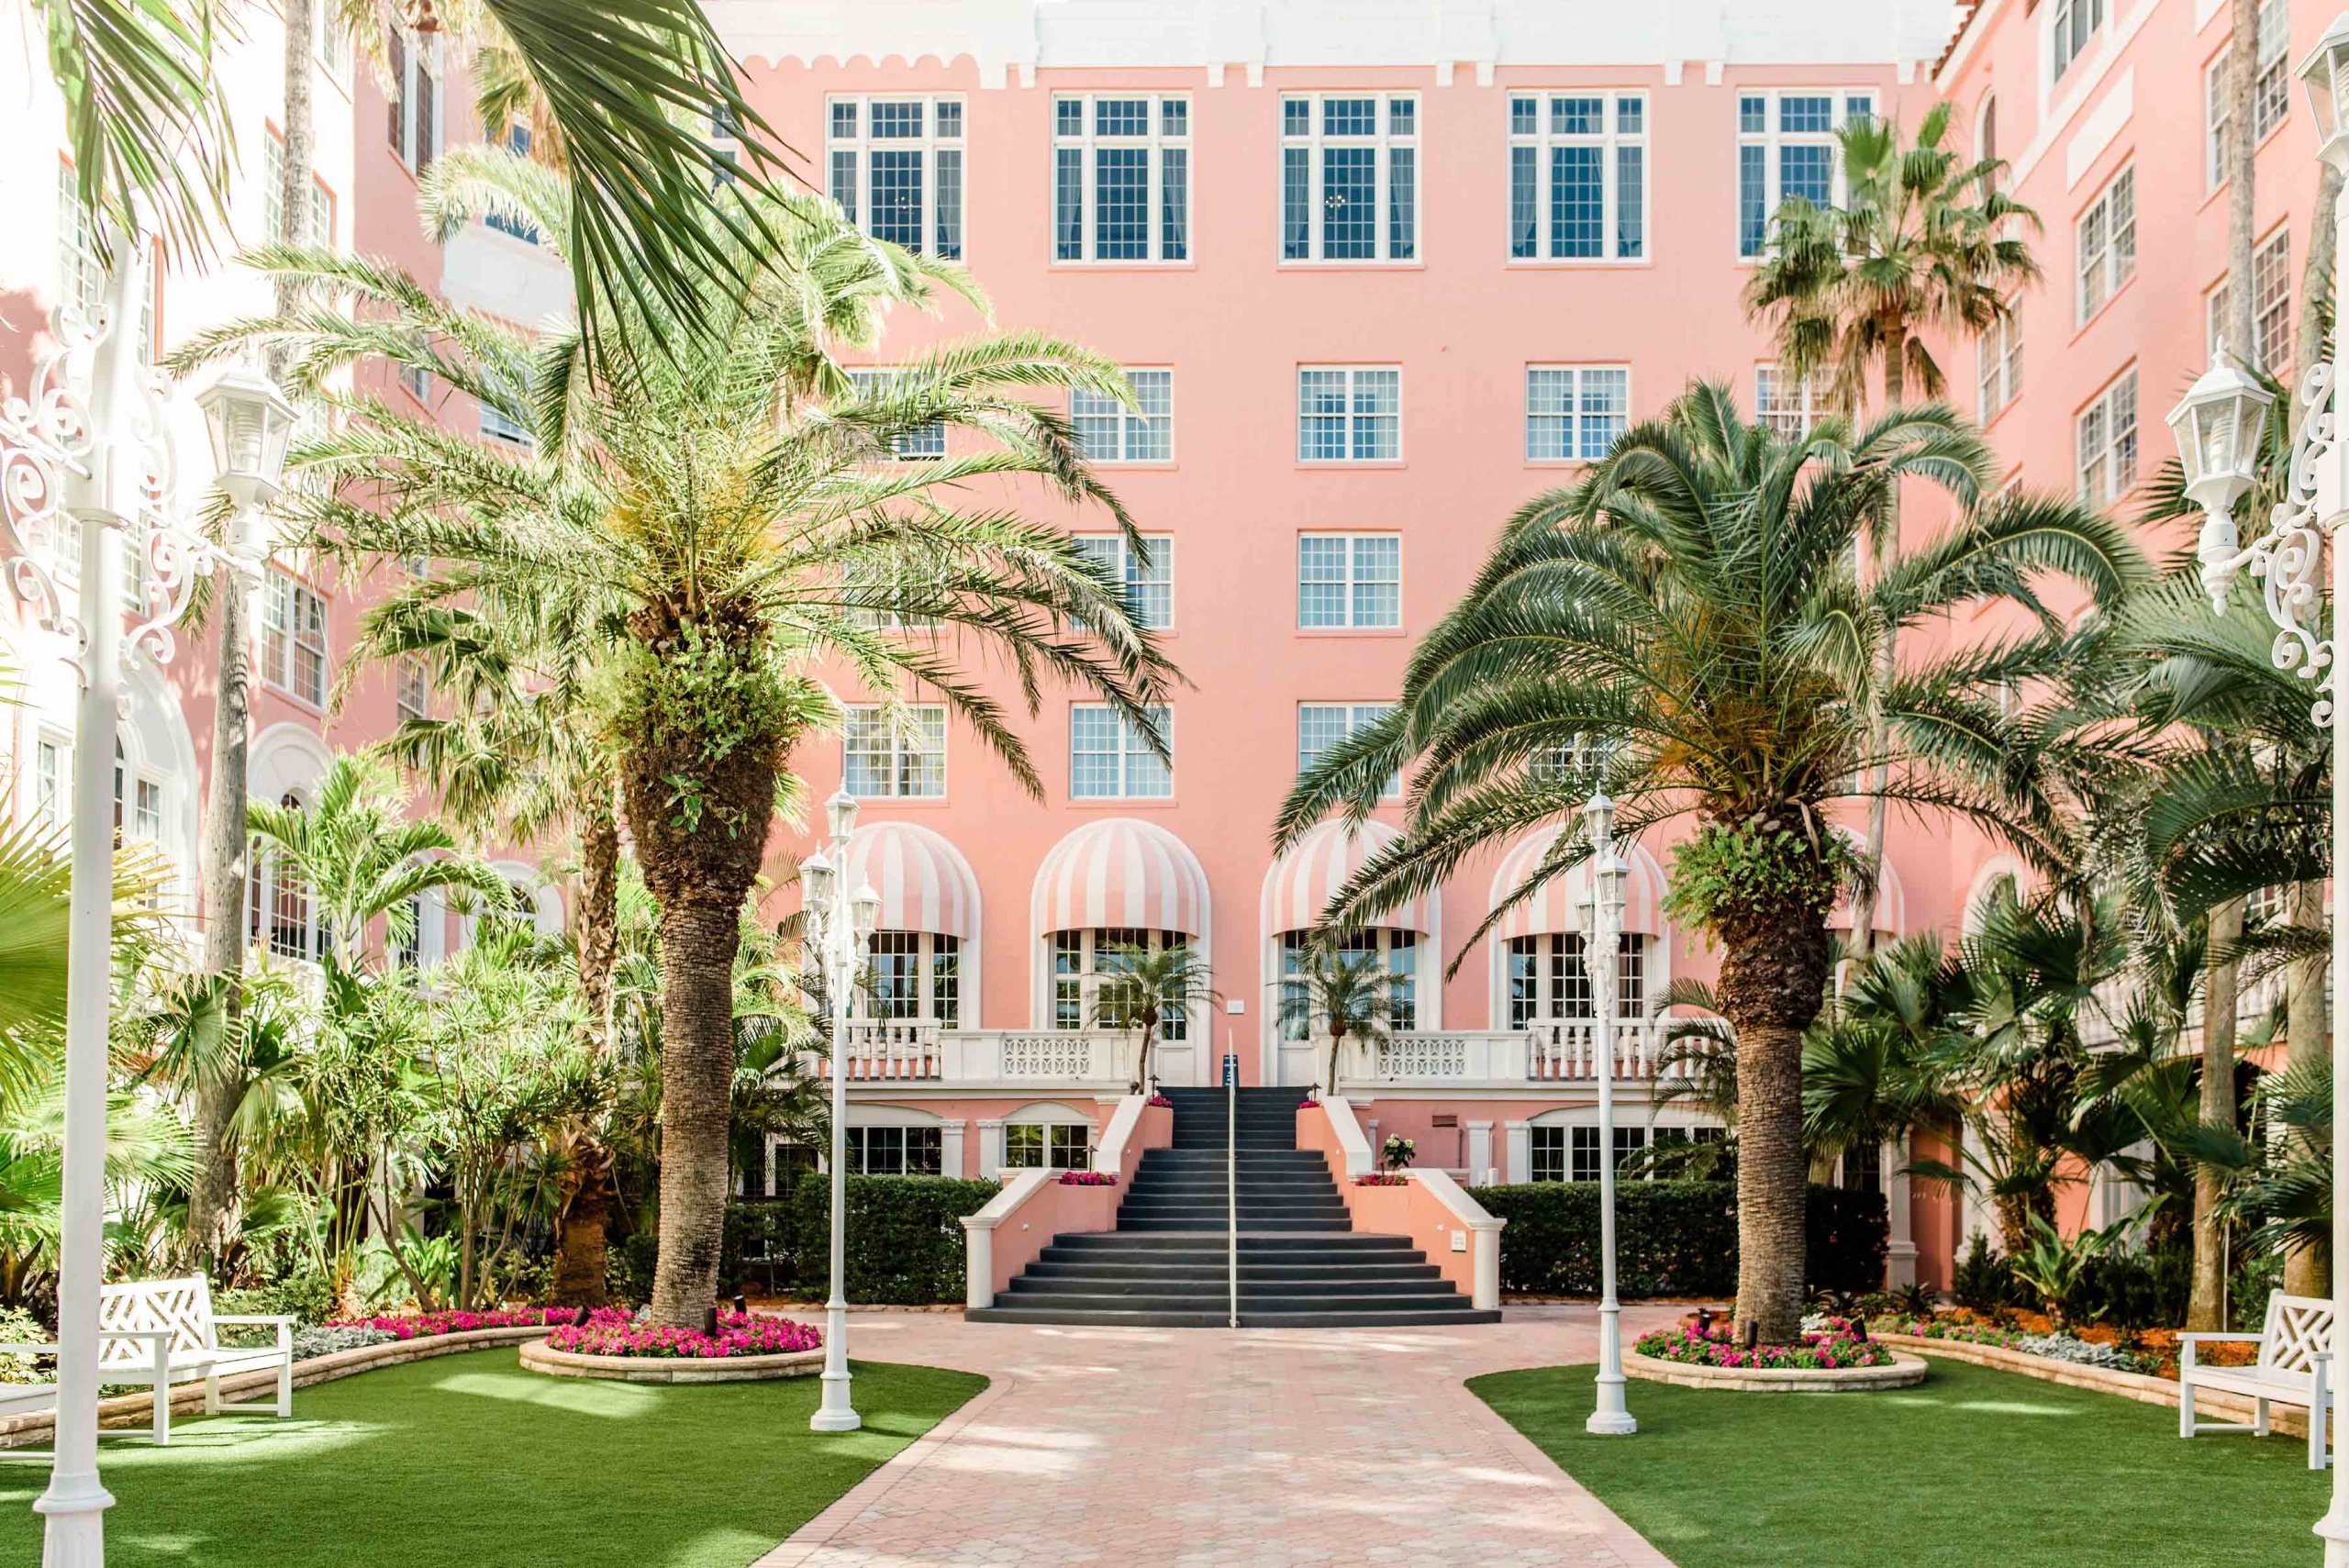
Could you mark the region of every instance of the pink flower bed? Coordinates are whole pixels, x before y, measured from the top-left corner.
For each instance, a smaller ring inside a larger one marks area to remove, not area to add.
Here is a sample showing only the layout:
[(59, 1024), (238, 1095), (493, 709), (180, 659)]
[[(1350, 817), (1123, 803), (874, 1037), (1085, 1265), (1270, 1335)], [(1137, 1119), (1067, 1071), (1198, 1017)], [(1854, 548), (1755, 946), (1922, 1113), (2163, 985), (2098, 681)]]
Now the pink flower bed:
[(715, 1336), (692, 1329), (656, 1327), (627, 1320), (556, 1328), (546, 1341), (551, 1350), (583, 1355), (676, 1359), (709, 1359), (780, 1354), (816, 1350), (822, 1344), (820, 1333), (816, 1328), (789, 1319), (751, 1314), (721, 1313)]
[(1071, 1170), (1063, 1173), (1059, 1179), (1061, 1184), (1083, 1186), (1113, 1186), (1117, 1184), (1117, 1177), (1113, 1173), (1103, 1172)]
[(1356, 1184), (1366, 1186), (1403, 1186), (1408, 1184), (1408, 1177), (1400, 1173), (1374, 1173), (1355, 1177)]
[(1823, 1331), (1802, 1334), (1800, 1344), (1762, 1345), (1749, 1350), (1735, 1342), (1726, 1323), (1717, 1332), (1702, 1334), (1688, 1325), (1654, 1331), (1640, 1339), (1633, 1347), (1640, 1355), (1687, 1364), (1756, 1370), (1823, 1369), (1888, 1366), (1896, 1360), (1890, 1349), (1865, 1336), (1865, 1329), (1848, 1319), (1830, 1318)]
[(1173, 1105), (1172, 1099), (1161, 1093), (1154, 1093), (1146, 1104), (1153, 1107), (1172, 1108)]
[[(576, 1307), (532, 1307), (483, 1311), (453, 1311), (382, 1316), (351, 1319), (337, 1319), (323, 1326), (329, 1329), (364, 1329), (388, 1333), (402, 1340), (492, 1329), (573, 1324), (579, 1313)], [(619, 1307), (593, 1308), (588, 1318), (589, 1326), (623, 1324), (629, 1321), (629, 1313)]]

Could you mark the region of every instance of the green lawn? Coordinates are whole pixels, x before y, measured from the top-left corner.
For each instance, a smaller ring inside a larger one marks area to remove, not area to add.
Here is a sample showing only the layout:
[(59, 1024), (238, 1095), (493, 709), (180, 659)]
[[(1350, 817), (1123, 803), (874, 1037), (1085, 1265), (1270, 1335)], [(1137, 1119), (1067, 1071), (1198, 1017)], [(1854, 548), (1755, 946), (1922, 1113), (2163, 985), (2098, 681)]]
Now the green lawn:
[[(117, 1502), (106, 1518), (111, 1568), (345, 1568), (363, 1562), (452, 1568), (743, 1568), (986, 1385), (983, 1376), (888, 1363), (855, 1365), (854, 1396), (865, 1426), (854, 1435), (818, 1437), (807, 1429), (820, 1391), (816, 1377), (683, 1388), (552, 1378), (521, 1372), (510, 1347), (410, 1363), (296, 1392), (294, 1420), (242, 1417), (174, 1421), (171, 1447), (158, 1450), (143, 1436), (102, 1439), (101, 1473)], [(47, 1460), (0, 1457), (0, 1562), (32, 1564), (40, 1559), (39, 1522), (27, 1506), (46, 1483)]]
[(2288, 1568), (2321, 1559), (2310, 1528), (2326, 1507), (2328, 1476), (2307, 1470), (2304, 1441), (2218, 1435), (2180, 1441), (2173, 1411), (1937, 1358), (1927, 1384), (1901, 1393), (1831, 1396), (1733, 1396), (1632, 1381), (1628, 1397), (1641, 1431), (1629, 1439), (1586, 1435), (1595, 1368), (1576, 1366), (1486, 1375), (1468, 1386), (1682, 1568), (1829, 1568), (1894, 1563), (1902, 1568)]

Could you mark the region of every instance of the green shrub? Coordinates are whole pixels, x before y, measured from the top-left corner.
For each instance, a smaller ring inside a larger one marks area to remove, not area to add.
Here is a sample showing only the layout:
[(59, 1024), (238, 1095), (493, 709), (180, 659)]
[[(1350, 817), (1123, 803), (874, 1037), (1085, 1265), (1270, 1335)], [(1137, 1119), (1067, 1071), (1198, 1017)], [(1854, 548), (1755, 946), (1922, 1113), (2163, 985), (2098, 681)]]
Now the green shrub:
[(291, 1316), (301, 1325), (313, 1326), (326, 1322), (340, 1315), (332, 1279), (322, 1271), (306, 1270), (289, 1274), (273, 1283), (252, 1288), (217, 1290), (212, 1293), (213, 1310), (218, 1315)]
[(794, 1252), (794, 1208), (785, 1198), (736, 1200), (729, 1203), (725, 1218), (720, 1266), (720, 1295), (750, 1291), (774, 1296), (791, 1288), (796, 1278)]
[(1952, 1295), (1957, 1306), (1992, 1315), (2013, 1305), (2019, 1290), (2008, 1261), (1991, 1249), (1986, 1235), (1976, 1232), (1972, 1239), (1967, 1251), (1954, 1271)]
[(2094, 1261), (2075, 1294), (2075, 1314), (2083, 1321), (2107, 1323), (2126, 1333), (2183, 1322), (2190, 1286), (2191, 1248), (2169, 1245), (2141, 1251), (2113, 1251)]
[[(845, 1262), (846, 1291), (852, 1301), (895, 1305), (925, 1305), (963, 1300), (965, 1289), (965, 1239), (959, 1219), (985, 1206), (1000, 1189), (996, 1182), (926, 1176), (849, 1176), (847, 1183), (845, 1225), (848, 1247)], [(788, 1201), (796, 1292), (804, 1296), (827, 1289), (829, 1263), (829, 1182), (802, 1181)]]
[(631, 1233), (607, 1248), (607, 1292), (615, 1303), (633, 1308), (646, 1305), (651, 1298), (657, 1261), (658, 1244), (657, 1232), (650, 1228)]
[[(1617, 1191), (1618, 1287), (1620, 1297), (1728, 1296), (1735, 1291), (1737, 1264), (1736, 1193), (1731, 1184), (1679, 1181), (1622, 1182)], [(1540, 1183), (1476, 1188), (1472, 1195), (1508, 1224), (1501, 1236), (1501, 1283), (1505, 1291), (1592, 1297), (1600, 1292), (1598, 1186), (1597, 1183)], [(1887, 1240), (1883, 1196), (1814, 1185), (1809, 1192), (1809, 1282), (1813, 1288), (1854, 1291), (1881, 1287)]]
[[(2266, 1252), (2247, 1258), (2230, 1278), (2228, 1291), (2228, 1313), (2232, 1332), (2257, 1333), (2263, 1329), (2268, 1296), (2282, 1288), (2283, 1255), (2278, 1252)], [(2182, 1309), (2176, 1321), (2184, 1320)]]
[[(40, 1344), (53, 1342), (55, 1335), (30, 1312), (22, 1308), (0, 1308), (0, 1342)], [(45, 1358), (10, 1355), (0, 1356), (0, 1384), (39, 1384), (50, 1382), (55, 1363)]]

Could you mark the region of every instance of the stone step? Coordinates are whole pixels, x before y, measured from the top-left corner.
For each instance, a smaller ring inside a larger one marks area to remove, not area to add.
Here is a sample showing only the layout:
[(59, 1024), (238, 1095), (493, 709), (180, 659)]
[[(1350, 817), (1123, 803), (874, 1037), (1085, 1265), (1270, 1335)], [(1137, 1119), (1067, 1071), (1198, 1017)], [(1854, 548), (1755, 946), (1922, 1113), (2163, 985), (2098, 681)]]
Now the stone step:
[[(1130, 1262), (1100, 1262), (1096, 1254), (1082, 1254), (1071, 1259), (1040, 1258), (1028, 1271), (1039, 1277), (1116, 1279), (1142, 1276), (1163, 1279), (1197, 1279), (1220, 1282), (1228, 1278), (1228, 1261), (1221, 1257), (1191, 1260), (1188, 1253), (1152, 1254)], [(1441, 1277), (1436, 1264), (1422, 1262), (1267, 1262), (1244, 1259), (1237, 1264), (1241, 1280), (1280, 1279), (1300, 1284), (1321, 1280), (1398, 1281)]]
[[(1341, 1240), (1299, 1243), (1274, 1235), (1252, 1235), (1243, 1231), (1239, 1240), (1239, 1249), (1243, 1259), (1254, 1251), (1272, 1253), (1294, 1251), (1300, 1247), (1334, 1250), (1359, 1256), (1417, 1252), (1407, 1237), (1348, 1231)], [(1124, 1231), (1060, 1232), (1045, 1249), (1048, 1253), (1057, 1248), (1071, 1252), (1114, 1252), (1135, 1250), (1167, 1251), (1171, 1245), (1162, 1238), (1141, 1237)], [(1220, 1229), (1214, 1233), (1216, 1250), (1220, 1256), (1225, 1239)]]
[[(1449, 1307), (1401, 1307), (1386, 1310), (1304, 1308), (1280, 1311), (1245, 1307), (1240, 1315), (1240, 1327), (1262, 1329), (1324, 1329), (1470, 1326), (1501, 1321), (1498, 1310), (1478, 1310), (1464, 1305)], [(1000, 1306), (966, 1310), (968, 1320), (1085, 1327), (1179, 1328), (1223, 1328), (1229, 1321), (1226, 1310), (1157, 1310), (1130, 1307), (1089, 1310), (1074, 1309), (1059, 1303), (1024, 1303), (1016, 1307)]]
[[(1107, 1278), (1091, 1276), (1040, 1275), (1030, 1271), (1010, 1282), (1008, 1292), (1023, 1298), (1033, 1296), (1224, 1296), (1230, 1286), (1228, 1279), (1166, 1277)], [(1391, 1280), (1311, 1280), (1252, 1278), (1243, 1275), (1239, 1283), (1242, 1302), (1293, 1296), (1374, 1302), (1401, 1296), (1454, 1296), (1456, 1289), (1442, 1278)]]

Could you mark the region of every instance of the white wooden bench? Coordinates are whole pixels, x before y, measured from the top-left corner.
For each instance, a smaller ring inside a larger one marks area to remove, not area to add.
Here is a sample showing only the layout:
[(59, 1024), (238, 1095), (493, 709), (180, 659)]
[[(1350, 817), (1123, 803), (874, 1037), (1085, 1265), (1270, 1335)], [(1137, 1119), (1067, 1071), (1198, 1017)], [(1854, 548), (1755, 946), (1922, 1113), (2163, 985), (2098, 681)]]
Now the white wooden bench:
[[(2288, 1296), (2279, 1291), (2270, 1295), (2262, 1330), (2258, 1335), (2190, 1332), (2180, 1334), (2180, 1437), (2188, 1439), (2201, 1432), (2230, 1431), (2268, 1436), (2271, 1401), (2308, 1407), (2309, 1468), (2321, 1471), (2328, 1463), (2327, 1419), (2332, 1402), (2330, 1368), (2333, 1307), (2330, 1300)], [(2196, 1390), (2210, 1389), (2252, 1399), (2255, 1419), (2249, 1425), (2196, 1420)], [(2257, 1343), (2257, 1360), (2250, 1366), (2228, 1367), (2198, 1364), (2198, 1346), (2214, 1342)]]
[[(158, 1407), (167, 1406), (170, 1385), (202, 1380), (205, 1414), (272, 1412), (282, 1419), (292, 1416), (294, 1318), (281, 1315), (215, 1315), (207, 1281), (202, 1276), (105, 1284), (99, 1296), (102, 1382), (157, 1385)], [(276, 1373), (275, 1400), (224, 1406), (218, 1393), (222, 1376), (272, 1370)], [(274, 1342), (264, 1347), (223, 1347), (217, 1331), (222, 1325), (273, 1326)], [(170, 1336), (160, 1358), (149, 1352), (135, 1337), (159, 1333)]]
[[(159, 1447), (169, 1443), (169, 1382), (166, 1373), (172, 1335), (162, 1330), (126, 1330), (113, 1336), (144, 1350), (146, 1368), (153, 1374), (154, 1397), (150, 1432)], [(0, 1384), (0, 1417), (54, 1410), (59, 1385), (51, 1383)], [(0, 1354), (45, 1359), (55, 1359), (61, 1348), (53, 1343), (0, 1343)], [(11, 1455), (33, 1453), (27, 1450), (8, 1450)]]

